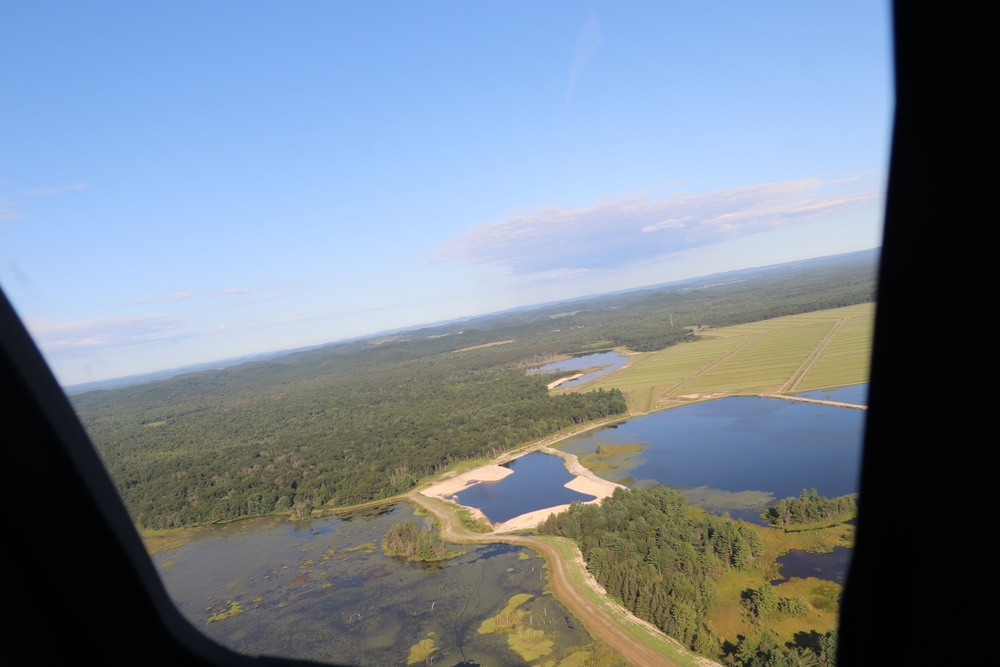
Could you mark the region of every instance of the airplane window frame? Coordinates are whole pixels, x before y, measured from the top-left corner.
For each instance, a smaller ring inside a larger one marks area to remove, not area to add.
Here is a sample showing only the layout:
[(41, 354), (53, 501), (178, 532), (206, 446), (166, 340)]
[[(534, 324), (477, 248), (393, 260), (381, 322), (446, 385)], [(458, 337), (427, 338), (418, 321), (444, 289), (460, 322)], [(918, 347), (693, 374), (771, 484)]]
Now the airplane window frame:
[[(948, 10), (925, 3), (893, 3), (896, 105), (871, 377), (870, 406), (865, 431), (858, 541), (842, 609), (839, 662), (854, 665), (898, 663), (924, 655), (919, 642), (886, 641), (880, 599), (907, 601), (913, 596), (907, 567), (899, 565), (897, 549), (912, 524), (896, 512), (898, 452), (888, 445), (898, 440), (899, 422), (913, 415), (905, 393), (929, 376), (926, 368), (914, 369), (898, 336), (925, 319), (921, 302), (931, 282), (928, 260), (938, 258), (937, 275), (952, 268), (952, 277), (969, 274), (966, 246), (958, 236), (929, 234), (945, 213), (954, 214), (950, 196), (977, 197), (944, 172), (965, 158), (963, 152), (985, 124), (967, 112), (975, 103), (987, 111), (984, 94), (961, 87), (954, 72), (989, 60), (969, 57), (970, 25), (987, 23), (963, 10)], [(14, 473), (5, 488), (9, 507), (35, 519), (29, 559), (19, 567), (34, 566), (44, 579), (28, 600), (19, 602), (9, 650), (33, 650), (58, 663), (142, 661), (152, 664), (225, 665), (309, 665), (308, 661), (239, 655), (212, 642), (183, 619), (168, 597), (107, 474), (68, 401), (7, 298), (0, 291), (0, 368)], [(52, 626), (53, 639), (44, 646), (30, 646), (27, 638), (43, 624)], [(948, 416), (924, 415), (923, 431), (943, 427)], [(940, 353), (929, 360), (931, 377), (942, 378), (945, 365)], [(909, 474), (928, 472), (940, 462), (917, 461)], [(108, 603), (117, 615), (109, 618), (86, 607)], [(911, 606), (911, 632), (928, 625), (918, 620), (919, 606)], [(73, 609), (59, 609), (59, 601), (73, 597)], [(144, 648), (148, 655), (137, 655), (133, 646)]]

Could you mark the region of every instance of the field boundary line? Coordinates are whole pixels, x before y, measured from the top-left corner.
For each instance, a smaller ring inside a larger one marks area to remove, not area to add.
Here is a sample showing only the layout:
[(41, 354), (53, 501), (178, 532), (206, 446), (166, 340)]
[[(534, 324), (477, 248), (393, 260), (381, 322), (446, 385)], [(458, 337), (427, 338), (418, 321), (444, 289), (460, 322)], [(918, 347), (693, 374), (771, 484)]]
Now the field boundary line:
[(679, 389), (704, 375), (732, 357), (755, 341), (770, 330), (769, 329), (751, 335), (748, 340), (725, 353), (717, 359), (694, 373), (675, 385), (672, 389), (666, 392), (665, 396), (668, 397), (677, 393)]
[(847, 317), (838, 319), (828, 332), (815, 348), (810, 353), (802, 363), (779, 390), (779, 393), (790, 392), (796, 391), (804, 378), (808, 372), (819, 358), (831, 340), (847, 320)]

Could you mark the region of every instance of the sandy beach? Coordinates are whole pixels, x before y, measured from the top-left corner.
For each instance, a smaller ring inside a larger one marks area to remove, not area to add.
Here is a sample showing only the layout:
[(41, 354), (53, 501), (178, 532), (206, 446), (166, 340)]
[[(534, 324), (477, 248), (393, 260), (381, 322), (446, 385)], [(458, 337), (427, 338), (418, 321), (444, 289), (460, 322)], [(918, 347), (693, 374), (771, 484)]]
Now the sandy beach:
[(442, 481), (421, 491), (422, 495), (450, 500), (454, 500), (454, 496), (469, 487), (480, 482), (498, 481), (513, 473), (511, 469), (498, 465), (490, 464)]
[[(425, 496), (457, 502), (455, 496), (467, 488), (481, 482), (498, 481), (513, 473), (511, 469), (498, 465), (490, 464), (442, 481), (419, 492)], [(595, 497), (587, 503), (598, 503), (621, 485), (602, 479), (582, 466), (575, 456), (544, 446), (541, 451), (551, 455), (560, 456), (574, 478), (564, 485), (567, 489)], [(520, 515), (502, 523), (494, 525), (494, 532), (501, 533), (534, 528), (553, 514), (566, 510), (570, 506), (566, 504), (538, 510)], [(475, 515), (482, 516), (481, 512), (476, 508), (469, 508)]]

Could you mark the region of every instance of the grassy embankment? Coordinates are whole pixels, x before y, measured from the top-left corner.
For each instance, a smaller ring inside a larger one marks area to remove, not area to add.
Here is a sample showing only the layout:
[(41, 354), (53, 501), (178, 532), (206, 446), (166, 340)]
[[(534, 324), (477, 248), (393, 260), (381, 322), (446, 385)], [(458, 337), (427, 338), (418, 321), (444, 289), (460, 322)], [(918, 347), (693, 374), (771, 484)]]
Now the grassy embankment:
[(555, 548), (561, 561), (567, 565), (566, 570), (569, 581), (580, 595), (592, 606), (603, 610), (608, 616), (617, 620), (623, 631), (632, 642), (647, 646), (682, 667), (701, 667), (698, 657), (654, 627), (635, 618), (608, 596), (600, 594), (587, 580), (589, 575), (582, 566), (571, 565), (580, 560), (580, 553), (575, 543), (567, 538), (547, 536), (537, 538), (544, 540)]

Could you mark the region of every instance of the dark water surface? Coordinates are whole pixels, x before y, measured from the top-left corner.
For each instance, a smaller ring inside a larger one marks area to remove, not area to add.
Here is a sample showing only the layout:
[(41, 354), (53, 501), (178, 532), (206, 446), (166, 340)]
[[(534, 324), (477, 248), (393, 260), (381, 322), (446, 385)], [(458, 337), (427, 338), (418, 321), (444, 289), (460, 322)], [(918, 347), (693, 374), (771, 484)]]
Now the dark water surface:
[(562, 458), (539, 452), (534, 452), (503, 465), (512, 469), (514, 473), (499, 481), (479, 483), (457, 494), (458, 503), (479, 509), (494, 523), (503, 522), (522, 514), (576, 501), (584, 502), (594, 500), (595, 496), (583, 494), (563, 487), (574, 478), (566, 469)]
[[(392, 525), (411, 518), (423, 523), (406, 504), (379, 511), (293, 523), (272, 518), (247, 520), (201, 530), (200, 536), (183, 546), (153, 556), (170, 596), (193, 625), (221, 644), (248, 655), (273, 655), (355, 665), (406, 665), (410, 648), (431, 633), (438, 649), (433, 664), (525, 665), (524, 661), (507, 646), (507, 633), (478, 634), (482, 622), (502, 610), (513, 595), (524, 593), (536, 596), (520, 608), (530, 612), (533, 630), (542, 630), (556, 642), (550, 659), (561, 660), (573, 650), (590, 643), (589, 635), (551, 595), (545, 595), (544, 561), (529, 549), (501, 544), (466, 546), (468, 554), (440, 563), (410, 562), (384, 555), (379, 542)], [(207, 622), (213, 614), (230, 609), (230, 602), (237, 602), (245, 611), (223, 621)]]
[[(601, 444), (640, 444), (646, 448), (639, 454), (604, 459), (611, 467), (599, 475), (636, 488), (659, 483), (680, 489), (694, 503), (739, 514), (740, 507), (748, 504), (743, 496), (733, 497), (727, 507), (726, 497), (750, 491), (754, 503), (798, 495), (803, 488), (815, 488), (824, 496), (836, 496), (856, 492), (864, 411), (845, 408), (754, 397), (731, 397), (659, 412), (600, 429), (561, 442), (559, 449), (582, 456), (596, 452)], [(741, 517), (759, 521), (759, 508)], [(701, 501), (712, 496), (713, 502)]]
[(831, 553), (811, 553), (799, 550), (793, 551), (777, 559), (783, 579), (787, 580), (794, 577), (803, 578), (813, 577), (832, 581), (844, 586), (853, 551), (845, 547), (835, 547)]

